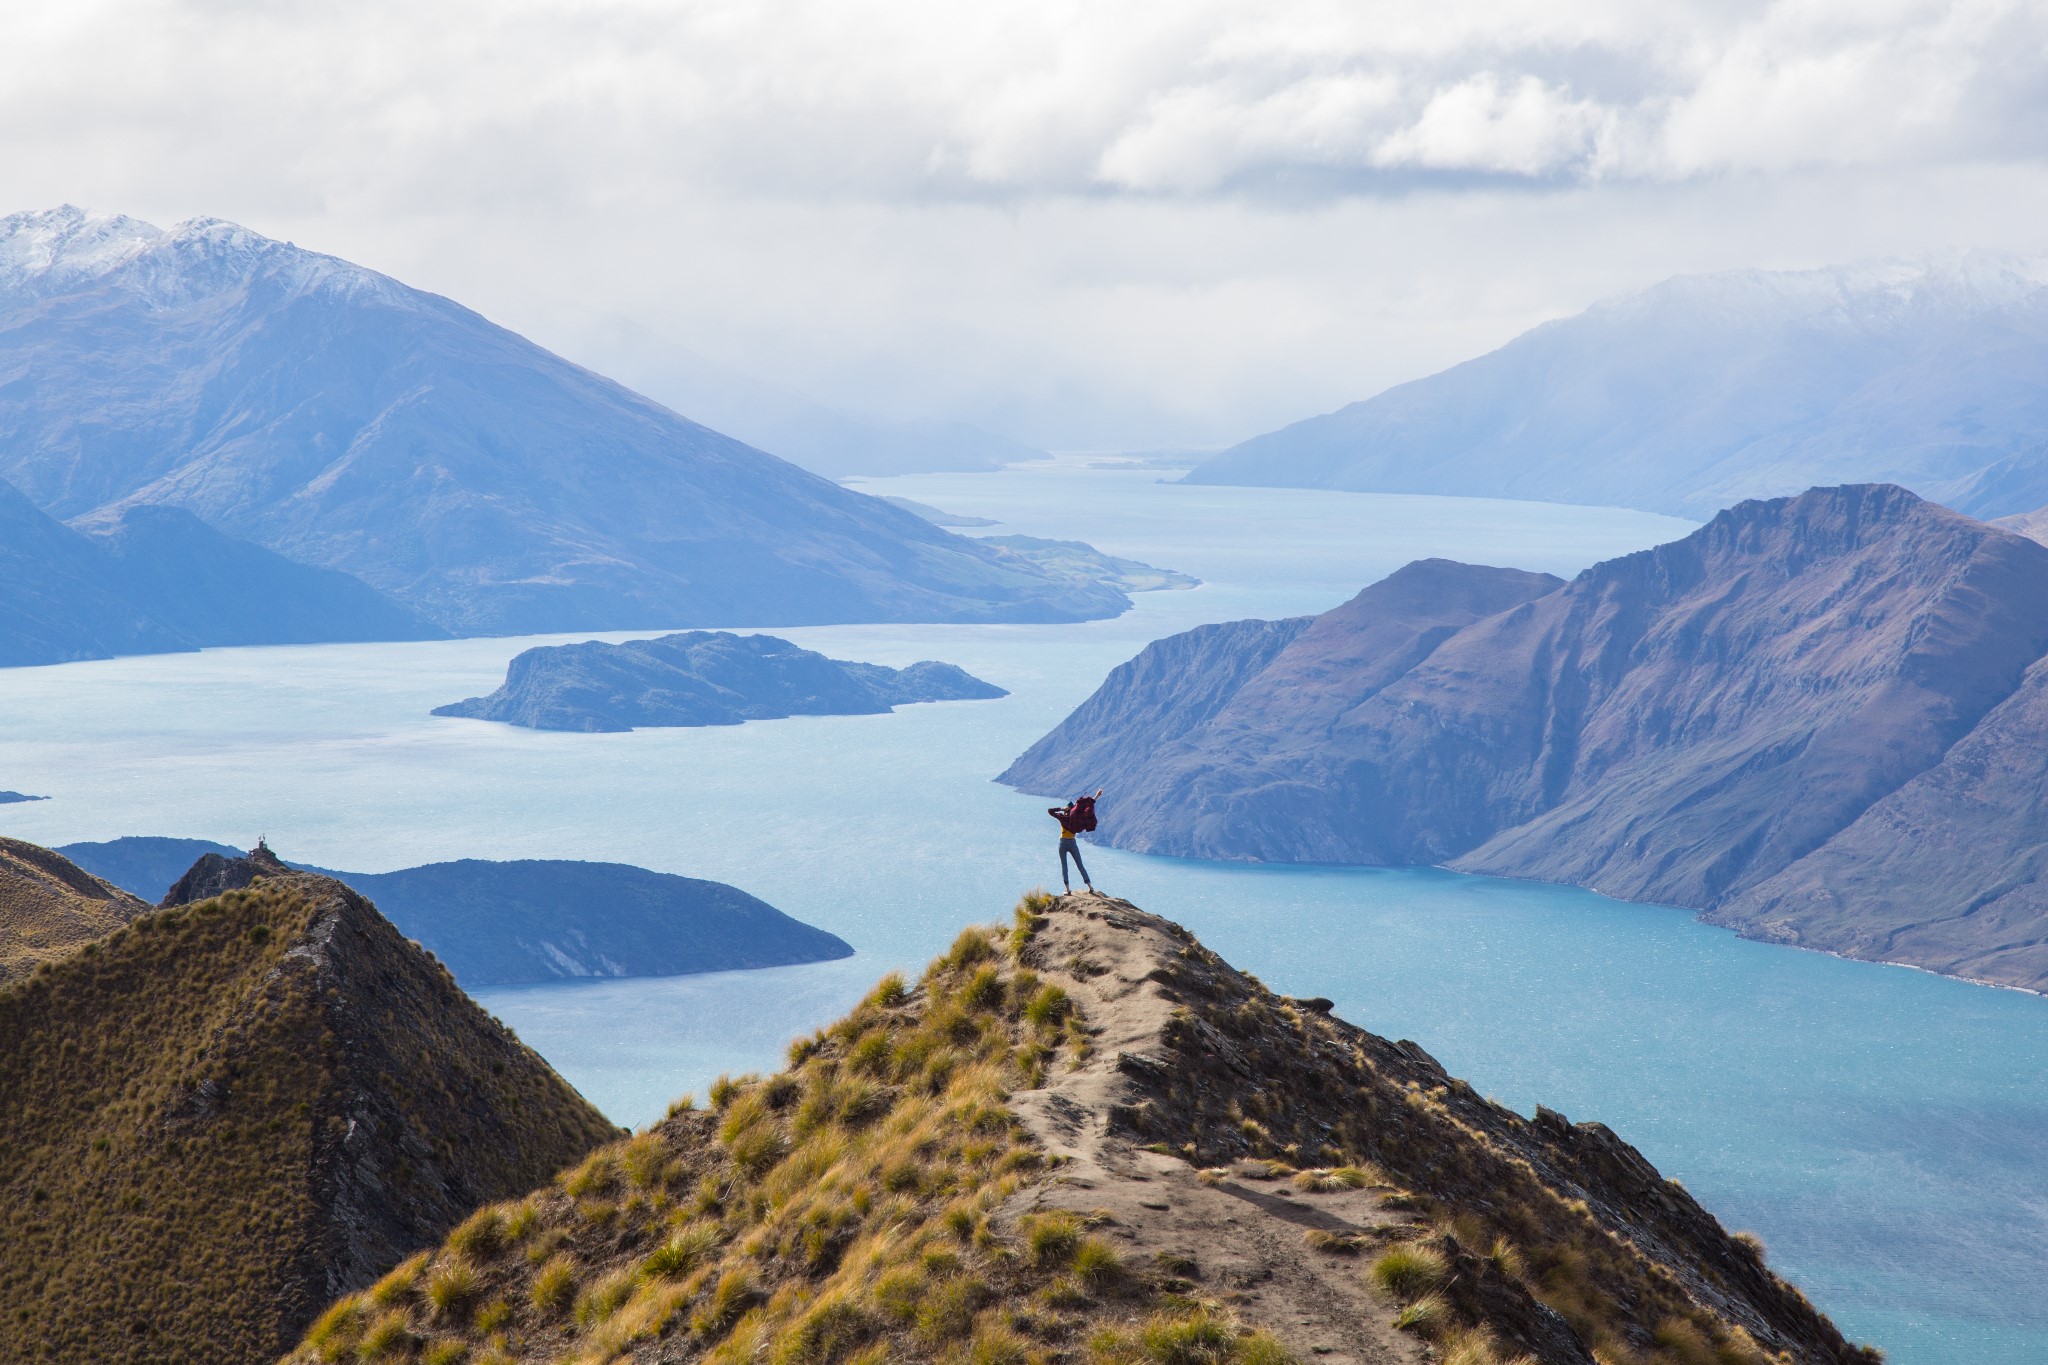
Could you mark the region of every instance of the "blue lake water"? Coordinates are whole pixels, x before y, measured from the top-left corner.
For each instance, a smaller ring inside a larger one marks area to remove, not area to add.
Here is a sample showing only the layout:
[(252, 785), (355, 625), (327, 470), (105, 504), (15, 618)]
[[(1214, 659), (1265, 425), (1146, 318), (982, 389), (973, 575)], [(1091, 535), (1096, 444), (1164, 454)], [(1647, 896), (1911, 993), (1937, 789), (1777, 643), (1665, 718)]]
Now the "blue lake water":
[[(1685, 533), (1688, 524), (1633, 512), (1482, 500), (1174, 487), (1147, 472), (1068, 465), (900, 479), (868, 486), (1004, 523), (988, 530), (1068, 537), (1203, 577), (1202, 589), (1144, 595), (1124, 618), (1076, 626), (852, 627), (777, 632), (840, 656), (893, 664), (944, 658), (1013, 690), (1004, 701), (908, 707), (891, 716), (810, 718), (716, 729), (563, 736), (427, 716), (431, 706), (490, 689), (527, 639), (237, 650), (0, 672), (0, 785), (54, 798), (0, 809), (0, 831), (47, 843), (151, 832), (247, 843), (263, 833), (289, 857), (374, 871), (460, 856), (609, 858), (732, 881), (856, 944), (854, 960), (771, 971), (495, 990), (480, 997), (616, 1119), (640, 1124), (720, 1071), (774, 1066), (788, 1039), (836, 1016), (883, 970), (921, 965), (966, 922), (1004, 916), (1021, 889), (1057, 879), (1046, 805), (988, 780), (1147, 641), (1203, 621), (1321, 611), (1409, 559), (1431, 554), (1561, 572)], [(1895, 1362), (2043, 1362), (2048, 1346), (2048, 1000), (1740, 940), (1671, 909), (1622, 904), (1580, 890), (1416, 870), (1213, 865), (1090, 850), (1097, 884), (1184, 923), (1279, 990), (1330, 996), (1348, 1020), (1420, 1042), (1480, 1089), (1528, 1113), (1536, 1102), (1609, 1123), (1734, 1226), (1759, 1232), (1773, 1259), (1854, 1336), (1884, 1345)]]

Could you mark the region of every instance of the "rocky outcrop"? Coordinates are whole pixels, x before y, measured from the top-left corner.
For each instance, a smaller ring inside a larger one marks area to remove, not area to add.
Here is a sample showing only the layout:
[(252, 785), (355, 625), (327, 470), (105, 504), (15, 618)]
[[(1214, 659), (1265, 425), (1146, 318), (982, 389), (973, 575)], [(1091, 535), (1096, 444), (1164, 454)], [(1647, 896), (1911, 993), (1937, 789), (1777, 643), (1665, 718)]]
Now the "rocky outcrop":
[(53, 851), (18, 840), (0, 838), (0, 986), (29, 973), (37, 964), (57, 959), (115, 930), (149, 907), (140, 899), (96, 877)]
[[(1054, 901), (1024, 960), (1057, 980), (1098, 1035), (1096, 1056), (1017, 1103), (1068, 1177), (1035, 1201), (1084, 1211), (1108, 1203), (1122, 1220), (1176, 1224), (1215, 1270), (1237, 1257), (1235, 1243), (1265, 1219), (1292, 1225), (1297, 1245), (1388, 1247), (1427, 1227), (1464, 1226), (1460, 1236), (1433, 1235), (1447, 1297), (1457, 1315), (1484, 1326), (1504, 1357), (1589, 1365), (1595, 1348), (1614, 1359), (1619, 1347), (1652, 1359), (1673, 1318), (1806, 1362), (1871, 1360), (1683, 1190), (1609, 1129), (1539, 1107), (1533, 1121), (1477, 1094), (1412, 1041), (1384, 1039), (1331, 1016), (1327, 1003), (1282, 998), (1231, 967), (1178, 925), (1119, 900), (1069, 895)], [(1272, 1254), (1256, 1265), (1261, 1313), (1316, 1329), (1297, 1344), (1318, 1357), (1356, 1352), (1360, 1328), (1328, 1319), (1338, 1286), (1318, 1286), (1328, 1251)], [(1358, 1199), (1312, 1173), (1347, 1167), (1374, 1175)], [(1511, 1257), (1473, 1238), (1474, 1224), (1507, 1241)], [(1062, 1123), (1063, 1100), (1084, 1116)], [(1281, 1184), (1299, 1166), (1312, 1176)]]
[(1206, 676), (1187, 683), (1186, 712), (1208, 717), (1147, 758), (1102, 739), (1088, 717), (1125, 705), (1174, 714), (1181, 683), (1139, 700), (1123, 672), (1004, 777), (1044, 793), (1107, 785), (1102, 838), (1121, 847), (1201, 857), (1452, 866), (1461, 870), (1575, 883), (1621, 897), (1700, 908), (1748, 933), (2036, 988), (2048, 987), (2048, 926), (2032, 890), (2048, 849), (2034, 806), (2048, 747), (2036, 670), (2048, 648), (2048, 548), (1886, 487), (1864, 484), (1734, 507), (1685, 540), (1597, 565), (1552, 592), (1526, 575), (1517, 602), (1466, 601), (1472, 619), (1420, 629), (1416, 611), (1501, 574), (1462, 566), (1413, 565), (1318, 622), (1244, 680), (1220, 707)]
[(374, 1280), (411, 1252), (440, 1238), (477, 1204), (530, 1188), (617, 1131), (539, 1058), (465, 996), (448, 973), (346, 886), (247, 859), (248, 885), (196, 904), (150, 912), (0, 994), (0, 1218), (0, 1278), (14, 1287), (0, 1326), (0, 1359), (69, 1362), (202, 1360), (230, 1365), (276, 1359), (328, 1299)]
[(930, 701), (992, 699), (1008, 694), (950, 664), (924, 660), (901, 669), (833, 659), (773, 636), (696, 631), (612, 645), (594, 641), (525, 650), (509, 663), (505, 683), (494, 693), (435, 708), (432, 714), (492, 720), (539, 729), (603, 732), (629, 730), (638, 726), (709, 726), (802, 715), (880, 714), (902, 704)]

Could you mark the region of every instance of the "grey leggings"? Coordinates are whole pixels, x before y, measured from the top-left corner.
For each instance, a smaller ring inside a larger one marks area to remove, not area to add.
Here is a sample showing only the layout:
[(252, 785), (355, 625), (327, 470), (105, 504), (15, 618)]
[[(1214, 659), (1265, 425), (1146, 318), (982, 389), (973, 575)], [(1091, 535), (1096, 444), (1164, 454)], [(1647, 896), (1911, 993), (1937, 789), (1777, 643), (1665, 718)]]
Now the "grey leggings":
[(1092, 881), (1082, 861), (1077, 840), (1070, 838), (1064, 838), (1059, 841), (1059, 850), (1063, 885), (1070, 888), (1067, 864), (1068, 857), (1072, 858), (1075, 870), (1079, 872), (1085, 885), (1092, 886)]

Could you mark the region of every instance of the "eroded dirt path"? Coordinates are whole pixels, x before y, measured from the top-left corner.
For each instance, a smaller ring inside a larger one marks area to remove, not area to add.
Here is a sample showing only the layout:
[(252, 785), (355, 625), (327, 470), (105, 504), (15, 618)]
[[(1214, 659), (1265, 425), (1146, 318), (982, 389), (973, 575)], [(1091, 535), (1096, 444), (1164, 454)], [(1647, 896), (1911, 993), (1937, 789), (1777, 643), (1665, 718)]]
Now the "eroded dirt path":
[[(1101, 1226), (1133, 1264), (1191, 1262), (1197, 1291), (1227, 1303), (1245, 1323), (1270, 1330), (1303, 1357), (1345, 1365), (1390, 1365), (1426, 1359), (1422, 1345), (1391, 1327), (1400, 1305), (1369, 1287), (1365, 1272), (1377, 1241), (1407, 1229), (1408, 1215), (1383, 1207), (1380, 1193), (1367, 1188), (1310, 1194), (1266, 1178), (1256, 1162), (1205, 1177), (1181, 1158), (1148, 1149), (1112, 1132), (1111, 1114), (1134, 1098), (1127, 1071), (1166, 1066), (1162, 1032), (1177, 1006), (1154, 977), (1181, 954), (1181, 945), (1126, 902), (1086, 894), (1059, 897), (1031, 949), (1040, 972), (1074, 996), (1091, 1034), (1094, 1051), (1080, 1068), (1051, 1074), (1044, 1088), (1014, 1095), (1011, 1104), (1047, 1152), (1061, 1159), (1055, 1176), (1017, 1196), (1010, 1216), (1051, 1208), (1108, 1217)], [(1350, 1255), (1317, 1249), (1309, 1240), (1317, 1232), (1357, 1245)]]

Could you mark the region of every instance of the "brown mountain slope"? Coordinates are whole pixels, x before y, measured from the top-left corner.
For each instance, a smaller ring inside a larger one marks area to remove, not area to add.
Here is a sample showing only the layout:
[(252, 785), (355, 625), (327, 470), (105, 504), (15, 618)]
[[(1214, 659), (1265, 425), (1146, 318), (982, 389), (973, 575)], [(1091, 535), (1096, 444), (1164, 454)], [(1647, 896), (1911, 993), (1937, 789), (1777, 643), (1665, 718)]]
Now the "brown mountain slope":
[(90, 941), (107, 935), (149, 907), (141, 900), (89, 874), (52, 851), (17, 840), (0, 838), (0, 986), (25, 975), (39, 963), (62, 957)]
[(252, 1362), (275, 1357), (333, 1295), (371, 1281), (406, 1253), (439, 1237), (475, 1205), (528, 1187), (617, 1131), (358, 896), (326, 878), (289, 873), (193, 906), (152, 912), (0, 993), (0, 1187), (0, 1358), (12, 1362)]
[[(2048, 849), (2028, 791), (2048, 777), (2048, 739), (2021, 698), (2023, 682), (2048, 650), (2048, 548), (1884, 486), (1848, 486), (1734, 507), (1684, 540), (1596, 565), (1565, 586), (1476, 617), (1426, 650), (1389, 654), (1379, 637), (1413, 632), (1417, 601), (1454, 601), (1504, 571), (1438, 563), (1412, 565), (1318, 622), (1262, 666), (1219, 708), (1204, 677), (1176, 677), (1122, 709), (1202, 710), (1209, 718), (1138, 763), (1085, 722), (1093, 699), (1003, 776), (1013, 784), (1048, 793), (1107, 785), (1103, 837), (1118, 846), (1182, 856), (1425, 865), (1586, 885), (1620, 897), (1702, 908), (1750, 932), (2048, 988), (2048, 924), (2029, 889)], [(1328, 669), (1305, 648), (1327, 634), (1360, 646)], [(1962, 743), (1983, 725), (2001, 733), (1978, 748)], [(1957, 794), (1969, 792), (1970, 820), (1957, 819)], [(1103, 691), (1131, 690), (1120, 669)]]
[(379, 1360), (807, 1365), (942, 1360), (984, 1365), (1280, 1365), (1303, 1361), (1663, 1365), (1872, 1362), (1685, 1194), (1611, 1133), (1542, 1111), (1533, 1123), (1477, 1097), (1409, 1043), (1389, 1043), (1263, 989), (1167, 922), (1107, 898), (1030, 896), (1010, 932), (969, 930), (914, 988), (891, 976), (847, 1018), (793, 1047), (790, 1071), (718, 1085), (709, 1114), (687, 1105), (518, 1201), (479, 1211), (439, 1247), (329, 1310), (290, 1359), (296, 1365)]

